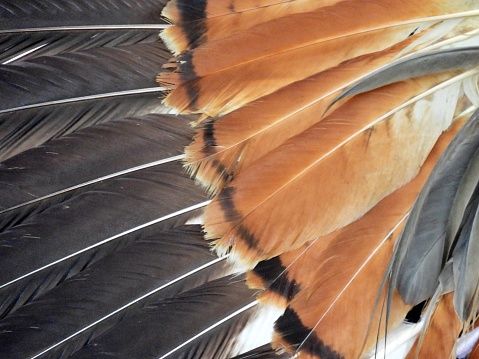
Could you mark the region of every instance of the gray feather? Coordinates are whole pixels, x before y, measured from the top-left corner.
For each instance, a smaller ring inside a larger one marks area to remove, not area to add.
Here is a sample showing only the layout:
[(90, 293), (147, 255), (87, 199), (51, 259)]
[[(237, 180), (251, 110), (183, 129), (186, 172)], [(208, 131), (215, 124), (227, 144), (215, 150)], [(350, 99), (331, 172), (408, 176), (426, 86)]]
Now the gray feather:
[(372, 72), (363, 79), (347, 89), (333, 101), (333, 104), (346, 97), (366, 92), (390, 84), (408, 79), (447, 71), (468, 69), (477, 66), (477, 59), (479, 55), (479, 47), (465, 47), (434, 51), (416, 54), (409, 56), (386, 65)]
[(415, 305), (430, 297), (436, 290), (440, 274), (449, 256), (454, 239), (447, 236), (447, 222), (459, 187), (474, 154), (479, 147), (479, 114), (477, 110), (470, 120), (461, 130), (441, 157), (425, 185), (412, 210), (396, 249), (394, 263), (392, 269), (394, 279), (397, 274), (397, 287), (404, 300), (408, 303)]

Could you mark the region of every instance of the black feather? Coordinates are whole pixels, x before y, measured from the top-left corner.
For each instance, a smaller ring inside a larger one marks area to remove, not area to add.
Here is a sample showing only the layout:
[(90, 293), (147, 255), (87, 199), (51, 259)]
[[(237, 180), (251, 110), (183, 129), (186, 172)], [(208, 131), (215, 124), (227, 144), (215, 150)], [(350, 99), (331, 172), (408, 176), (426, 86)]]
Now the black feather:
[[(80, 128), (124, 116), (142, 115), (151, 112), (160, 112), (165, 111), (158, 98), (161, 92), (154, 79), (156, 74), (169, 56), (163, 45), (157, 44), (140, 44), (127, 47), (112, 49), (103, 48), (51, 57), (43, 57), (15, 65), (0, 66), (0, 161), (26, 149), (37, 146), (52, 138), (72, 132)], [(139, 96), (138, 91), (149, 92)]]
[(97, 47), (111, 47), (128, 45), (148, 41), (154, 41), (165, 22), (161, 17), (161, 13), (166, 1), (142, 0), (62, 0), (34, 1), (26, 0), (4, 0), (0, 5), (0, 62), (6, 63), (23, 60), (41, 55), (53, 55), (60, 52), (73, 51)]
[(233, 347), (235, 337), (243, 328), (249, 316), (253, 314), (254, 300), (254, 291), (247, 288), (242, 277), (232, 277), (210, 282), (198, 288), (181, 294), (171, 299), (160, 301), (142, 309), (125, 319), (111, 330), (90, 343), (86, 348), (73, 355), (71, 359), (90, 358), (132, 358), (153, 359), (164, 358), (173, 359), (213, 358), (217, 359), (228, 358)]
[(93, 185), (110, 178), (118, 177), (128, 172), (138, 171), (139, 169), (156, 165), (160, 162), (173, 160), (183, 153), (183, 147), (189, 143), (192, 131), (188, 124), (188, 120), (168, 115), (158, 115), (152, 114), (141, 117), (109, 122), (105, 124), (90, 127), (73, 133), (24, 152), (0, 164), (0, 228), (4, 229), (12, 226), (27, 218), (30, 214), (38, 212), (71, 196), (87, 190)]
[(157, 231), (167, 229), (183, 223), (192, 216), (192, 209), (184, 209), (200, 205), (205, 199), (192, 181), (181, 175), (182, 169), (180, 163), (168, 163), (106, 181), (93, 187), (88, 191), (75, 196), (67, 201), (57, 204), (0, 234), (0, 256), (2, 257), (0, 275), (0, 316), (7, 314), (27, 302), (115, 250), (130, 243), (135, 239), (146, 237)]
[(226, 274), (228, 270), (224, 262), (211, 253), (199, 227), (193, 226), (169, 231), (136, 241), (131, 245), (106, 257), (47, 293), (0, 322), (0, 356), (5, 359), (22, 357), (31, 358), (45, 352), (43, 356), (62, 358), (98, 336), (127, 316), (140, 308), (162, 299), (168, 298), (195, 287), (205, 282)]

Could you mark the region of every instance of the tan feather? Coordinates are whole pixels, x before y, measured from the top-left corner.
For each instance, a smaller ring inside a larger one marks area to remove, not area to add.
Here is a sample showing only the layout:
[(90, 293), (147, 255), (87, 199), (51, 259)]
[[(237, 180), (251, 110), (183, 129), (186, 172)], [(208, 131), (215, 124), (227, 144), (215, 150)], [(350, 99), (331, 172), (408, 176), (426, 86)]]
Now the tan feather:
[(446, 359), (454, 357), (456, 341), (462, 328), (462, 325), (455, 311), (453, 301), (453, 293), (447, 293), (441, 297), (432, 316), (426, 332), (422, 341), (418, 338), (406, 358), (407, 359), (425, 358)]
[[(375, 315), (375, 323), (369, 327), (382, 279), (392, 253), (394, 243), (418, 194), (441, 154), (465, 121), (457, 121), (451, 129), (441, 136), (419, 173), (413, 180), (384, 199), (363, 217), (357, 221), (299, 250), (281, 256), (281, 261), (285, 266), (290, 262), (283, 275), (302, 289), (294, 298), (286, 316), (296, 313), (304, 327), (314, 330), (310, 340), (319, 340), (330, 350), (339, 353), (346, 358), (357, 358), (363, 349), (369, 349), (376, 341), (379, 327), (380, 309)], [(281, 329), (278, 335), (278, 345), (284, 345), (292, 351), (297, 348), (290, 342), (288, 319), (284, 318), (276, 326)], [(392, 327), (403, 319), (409, 308), (403, 304), (399, 297), (395, 294)], [(269, 293), (267, 299), (276, 301), (280, 298), (279, 293)], [(354, 307), (354, 316), (343, 315)], [(283, 296), (283, 304), (289, 302)], [(307, 349), (303, 356), (308, 358)]]
[[(423, 92), (433, 85), (441, 82), (442, 76), (431, 76), (426, 78), (399, 83), (358, 96), (303, 133), (289, 140), (265, 157), (259, 165), (254, 164), (235, 179), (217, 196), (205, 212), (205, 226), (208, 238), (221, 238), (216, 242), (219, 253), (225, 253), (232, 247), (233, 258), (240, 257), (245, 264), (251, 265), (259, 261), (299, 247), (304, 243), (329, 233), (354, 221), (370, 209), (380, 200), (415, 176), (440, 133), (449, 126), (454, 110), (458, 87), (431, 95), (436, 101), (411, 99), (417, 95), (424, 96)], [(439, 110), (431, 107), (438, 103), (451, 105)], [(396, 108), (408, 100), (413, 104), (402, 109)], [(421, 114), (420, 119), (414, 116), (420, 108)], [(404, 136), (405, 131), (415, 136)], [(290, 223), (303, 223), (292, 227)], [(397, 109), (388, 114), (392, 107)]]
[(217, 119), (213, 119), (203, 125), (203, 129), (195, 136), (194, 141), (185, 151), (189, 171), (213, 194), (222, 188), (228, 179), (236, 175), (286, 140), (300, 133), (321, 120), (330, 102), (346, 87), (362, 75), (396, 58), (403, 49), (415, 40), (417, 36), (411, 36), (408, 40), (387, 50), (362, 56), (341, 64), (309, 78), (292, 84), (231, 113)]
[[(173, 53), (177, 55), (186, 50), (194, 48), (208, 41), (214, 41), (246, 30), (256, 25), (288, 15), (313, 11), (321, 7), (330, 6), (341, 0), (258, 0), (254, 1), (250, 0), (210, 0), (206, 2), (201, 12), (196, 9), (196, 14), (203, 13), (202, 17), (196, 16), (192, 21), (192, 16), (188, 14), (187, 9), (182, 10), (177, 0), (170, 1), (162, 14), (172, 22), (181, 25), (168, 28), (160, 35)], [(190, 37), (194, 32), (194, 39)]]
[[(367, 53), (384, 49), (405, 38), (417, 28), (418, 24), (435, 15), (467, 9), (470, 5), (455, 2), (454, 6), (444, 1), (398, 2), (391, 0), (383, 0), (375, 2), (363, 0), (342, 1), (333, 6), (313, 12), (296, 14), (259, 25), (236, 35), (204, 45), (178, 58), (179, 64), (178, 73), (162, 73), (158, 79), (162, 85), (175, 87), (175, 91), (166, 98), (165, 103), (183, 112), (202, 112), (212, 116), (229, 112), (255, 99), (271, 93), (277, 89), (293, 82), (307, 77), (352, 58)], [(348, 21), (338, 21), (347, 17)]]

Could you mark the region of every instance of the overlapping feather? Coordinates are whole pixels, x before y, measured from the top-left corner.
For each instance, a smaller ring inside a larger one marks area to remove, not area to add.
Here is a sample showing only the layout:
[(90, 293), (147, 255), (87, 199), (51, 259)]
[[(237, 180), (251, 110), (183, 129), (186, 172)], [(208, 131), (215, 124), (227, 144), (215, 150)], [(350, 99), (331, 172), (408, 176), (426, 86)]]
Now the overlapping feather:
[[(477, 48), (450, 50), (450, 59), (446, 50), (407, 57), (403, 60), (410, 68), (393, 65), (394, 75), (386, 65), (392, 58), (428, 45), (449, 32), (434, 48), (439, 48), (470, 36), (461, 32), (476, 27), (474, 20), (457, 26), (464, 17), (477, 15), (477, 5), (470, 1), (406, 3), (343, 1), (261, 23), (241, 32), (226, 32), (223, 38), (208, 38), (208, 16), (206, 11), (193, 22), (191, 28), (202, 23), (201, 36), (190, 42), (184, 40), (188, 22), (167, 32), (171, 42), (181, 31), (177, 60), (167, 65), (175, 73), (160, 75), (159, 81), (173, 90), (165, 102), (181, 112), (198, 112), (213, 117), (202, 124), (193, 144), (187, 150), (188, 166), (203, 185), (216, 195), (204, 214), (207, 237), (214, 239), (217, 251), (251, 267), (260, 262), (248, 280), (257, 287), (270, 284), (269, 290), (261, 298), (281, 306), (289, 305), (301, 312), (306, 306), (313, 314), (307, 317), (307, 326), (289, 306), (286, 315), (294, 324), (288, 327), (283, 319), (276, 326), (284, 331), (281, 342), (292, 351), (307, 352), (314, 357), (338, 357), (344, 348), (345, 357), (355, 358), (376, 340), (373, 334), (365, 346), (366, 336), (350, 346), (331, 330), (342, 310), (333, 315), (322, 333), (328, 338), (325, 345), (314, 330), (318, 323), (314, 307), (326, 305), (316, 297), (327, 296), (321, 283), (333, 281), (325, 275), (341, 253), (348, 252), (351, 259), (359, 257), (360, 250), (332, 249), (336, 233), (362, 216), (384, 198), (415, 177), (440, 134), (450, 126), (453, 117), (469, 105), (462, 98), (461, 81), (475, 82), (477, 71), (456, 72), (476, 66)], [(343, 96), (368, 91), (329, 107), (336, 96), (353, 78), (347, 77), (357, 63), (371, 67), (355, 71), (358, 78), (364, 75), (370, 81), (380, 80), (371, 86), (364, 81)], [(356, 327), (371, 323), (371, 309), (363, 318), (357, 312), (352, 321)], [(420, 39), (388, 48), (416, 31)], [(308, 256), (317, 260), (322, 271), (307, 269)], [(357, 288), (356, 296), (367, 297), (374, 303), (377, 299), (377, 287), (370, 297)], [(418, 184), (402, 217), (402, 222), (420, 188)], [(298, 32), (292, 23), (303, 23), (308, 31)], [(241, 16), (230, 11), (222, 11), (218, 17)], [(374, 284), (379, 286), (384, 273), (379, 269)], [(389, 255), (378, 256), (386, 270)], [(387, 322), (395, 315), (384, 308), (384, 315)], [(328, 77), (338, 76), (329, 89)], [(366, 73), (377, 67), (379, 76)], [(385, 8), (395, 14), (389, 21)], [(347, 24), (330, 20), (348, 18)], [(336, 46), (329, 53), (328, 40)], [(267, 114), (263, 118), (254, 118), (259, 112)], [(202, 11), (213, 5), (212, 1), (204, 5)], [(453, 343), (457, 331), (448, 336)], [(366, 13), (370, 22), (361, 22)], [(355, 232), (350, 239), (360, 241)], [(302, 245), (319, 237), (315, 243)], [(363, 335), (371, 326), (360, 331)]]

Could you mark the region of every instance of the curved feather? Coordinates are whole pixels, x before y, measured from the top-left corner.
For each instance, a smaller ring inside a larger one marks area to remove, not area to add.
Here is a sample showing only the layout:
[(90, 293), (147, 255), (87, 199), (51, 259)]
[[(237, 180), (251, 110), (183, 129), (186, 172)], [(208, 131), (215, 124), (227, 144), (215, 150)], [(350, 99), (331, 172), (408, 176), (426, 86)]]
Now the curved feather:
[(468, 165), (479, 144), (479, 138), (477, 134), (478, 113), (475, 113), (446, 150), (425, 186), (416, 203), (396, 249), (393, 276), (398, 275), (397, 283), (398, 289), (406, 302), (415, 305), (430, 297), (433, 293), (437, 285), (440, 273), (451, 253), (454, 238), (447, 235), (448, 221), (456, 194)]
[(388, 64), (374, 71), (359, 82), (342, 93), (334, 102), (339, 101), (343, 98), (372, 90), (382, 86), (412, 78), (447, 71), (469, 69), (477, 66), (477, 58), (479, 51), (479, 47), (461, 47), (414, 54)]
[[(288, 249), (298, 248), (304, 243), (331, 232), (350, 223), (361, 216), (383, 198), (415, 176), (441, 132), (448, 127), (452, 120), (459, 88), (455, 85), (438, 92), (433, 90), (431, 99), (418, 100), (426, 96), (424, 91), (435, 84), (441, 83), (442, 79), (434, 76), (420, 81), (410, 80), (355, 97), (328, 117), (298, 136), (291, 139), (264, 158), (261, 164), (254, 165), (233, 180), (214, 200), (205, 212), (205, 226), (208, 238), (217, 239), (217, 250), (222, 253), (232, 250), (234, 256), (250, 265), (279, 254)], [(414, 117), (414, 106), (423, 109), (425, 105), (433, 111), (419, 117)], [(407, 129), (417, 134), (414, 141), (401, 135)], [(291, 228), (288, 223), (304, 222), (302, 227)], [(370, 192), (363, 191), (364, 186), (376, 188)], [(434, 106), (439, 103), (446, 106), (440, 110)], [(410, 100), (411, 108), (402, 104)], [(376, 107), (370, 108), (370, 101), (374, 101)], [(284, 168), (280, 173), (276, 172), (280, 165)], [(364, 173), (368, 173), (368, 180), (364, 181)], [(280, 203), (289, 203), (286, 208)], [(355, 182), (354, 190), (349, 186)]]

